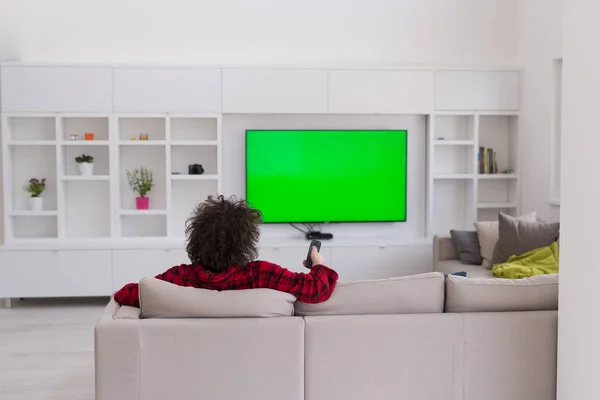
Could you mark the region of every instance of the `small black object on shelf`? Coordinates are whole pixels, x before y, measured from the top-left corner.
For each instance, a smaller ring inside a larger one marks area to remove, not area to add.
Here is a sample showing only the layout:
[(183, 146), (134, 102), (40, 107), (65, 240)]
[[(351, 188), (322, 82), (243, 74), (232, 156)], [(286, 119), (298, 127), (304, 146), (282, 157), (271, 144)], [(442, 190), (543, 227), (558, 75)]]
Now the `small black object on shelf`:
[(200, 164), (192, 164), (188, 166), (188, 173), (191, 175), (201, 175), (204, 173), (204, 169), (202, 165)]

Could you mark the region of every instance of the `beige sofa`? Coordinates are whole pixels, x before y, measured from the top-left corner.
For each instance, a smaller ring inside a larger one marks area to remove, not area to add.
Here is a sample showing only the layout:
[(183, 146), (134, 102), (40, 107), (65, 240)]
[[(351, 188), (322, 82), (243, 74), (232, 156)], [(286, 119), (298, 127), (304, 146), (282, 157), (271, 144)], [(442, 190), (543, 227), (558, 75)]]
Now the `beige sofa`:
[(434, 236), (434, 271), (440, 272), (444, 274), (448, 274), (462, 271), (466, 272), (468, 277), (493, 277), (491, 270), (478, 265), (463, 265), (459, 259), (455, 248), (450, 237), (438, 236)]
[[(176, 400), (199, 399), (222, 400), (329, 400), (344, 399), (485, 400), (552, 400), (556, 399), (557, 280), (518, 284), (487, 279), (479, 280), (455, 277), (445, 280), (441, 274), (431, 273), (427, 275), (370, 283), (362, 285), (340, 283), (329, 302), (320, 306), (296, 304), (296, 311), (309, 315), (333, 312), (336, 306), (340, 313), (352, 314), (352, 307), (358, 307), (360, 315), (295, 316), (263, 318), (160, 318), (140, 319), (140, 310), (110, 302), (95, 329), (96, 365), (96, 400)], [(444, 313), (444, 302), (447, 310), (494, 308), (516, 310), (532, 308), (546, 311)], [(349, 304), (347, 295), (362, 290), (364, 303)], [(383, 315), (377, 315), (374, 307), (379, 307)], [(415, 301), (407, 301), (407, 296), (415, 296)], [(424, 301), (416, 299), (421, 292)]]

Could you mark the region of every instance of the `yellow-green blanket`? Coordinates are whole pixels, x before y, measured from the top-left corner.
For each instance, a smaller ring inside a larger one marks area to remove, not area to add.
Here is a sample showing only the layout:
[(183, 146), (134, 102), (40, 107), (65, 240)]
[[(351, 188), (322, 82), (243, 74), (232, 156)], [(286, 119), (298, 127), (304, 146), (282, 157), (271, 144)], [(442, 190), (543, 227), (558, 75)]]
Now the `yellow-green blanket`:
[(494, 265), (492, 271), (495, 276), (502, 278), (517, 279), (546, 274), (557, 274), (559, 271), (559, 248), (555, 241), (552, 245), (533, 250), (524, 254), (511, 256), (507, 262)]

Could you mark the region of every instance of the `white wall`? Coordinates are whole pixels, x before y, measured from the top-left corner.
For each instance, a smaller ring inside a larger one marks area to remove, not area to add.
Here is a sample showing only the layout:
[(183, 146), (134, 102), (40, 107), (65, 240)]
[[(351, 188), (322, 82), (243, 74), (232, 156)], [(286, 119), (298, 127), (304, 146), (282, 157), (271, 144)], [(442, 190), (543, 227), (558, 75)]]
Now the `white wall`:
[(565, 0), (563, 51), (563, 115), (561, 221), (561, 269), (559, 301), (558, 400), (596, 400), (600, 398), (600, 386), (598, 380), (600, 373), (600, 293), (597, 286), (600, 281), (600, 269), (598, 265), (598, 227), (600, 223), (600, 182), (594, 174), (588, 172), (598, 161), (598, 149), (600, 145), (600, 104), (597, 97), (600, 92), (600, 53), (597, 48), (600, 41), (600, 25), (597, 20), (600, 13), (600, 3), (596, 0)]
[(168, 63), (196, 63), (216, 65), (331, 64), (353, 64), (388, 65), (400, 63), (485, 64), (513, 64), (517, 57), (517, 0), (278, 0), (85, 0), (0, 0), (0, 59), (12, 58), (26, 61)]
[(552, 100), (554, 83), (553, 76), (553, 60), (562, 56), (562, 16), (563, 0), (526, 0), (519, 3), (519, 62), (523, 68), (522, 85), (522, 105), (519, 131), (521, 135), (522, 153), (521, 171), (522, 177), (522, 204), (524, 212), (537, 211), (540, 218), (551, 221), (559, 219), (559, 208), (550, 204), (551, 158), (551, 128), (553, 104)]
[[(323, 231), (333, 234), (337, 237), (398, 237), (411, 238), (425, 235), (426, 144), (426, 120), (424, 116), (385, 116), (331, 115), (276, 115), (262, 116), (240, 115), (228, 115), (223, 118), (223, 146), (226, 150), (223, 155), (223, 194), (245, 197), (245, 129), (404, 129), (408, 130), (407, 147), (407, 223), (354, 224), (332, 224), (323, 226)], [(289, 226), (277, 224), (263, 227), (262, 236), (266, 238), (273, 237), (283, 238), (297, 237), (301, 234)], [(377, 202), (377, 193), (366, 193), (364, 200), (358, 205), (367, 207), (370, 202)], [(357, 168), (360, 168), (361, 160), (357, 160)], [(326, 156), (326, 148), (321, 150)]]

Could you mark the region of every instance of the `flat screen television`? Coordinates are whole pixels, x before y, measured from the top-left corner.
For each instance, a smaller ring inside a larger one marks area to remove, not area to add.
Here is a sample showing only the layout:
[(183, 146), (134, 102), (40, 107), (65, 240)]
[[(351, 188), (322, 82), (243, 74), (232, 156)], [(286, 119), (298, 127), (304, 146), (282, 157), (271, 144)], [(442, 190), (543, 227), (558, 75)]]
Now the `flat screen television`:
[(407, 130), (246, 130), (246, 198), (250, 205), (262, 211), (264, 223), (376, 222), (406, 222)]

